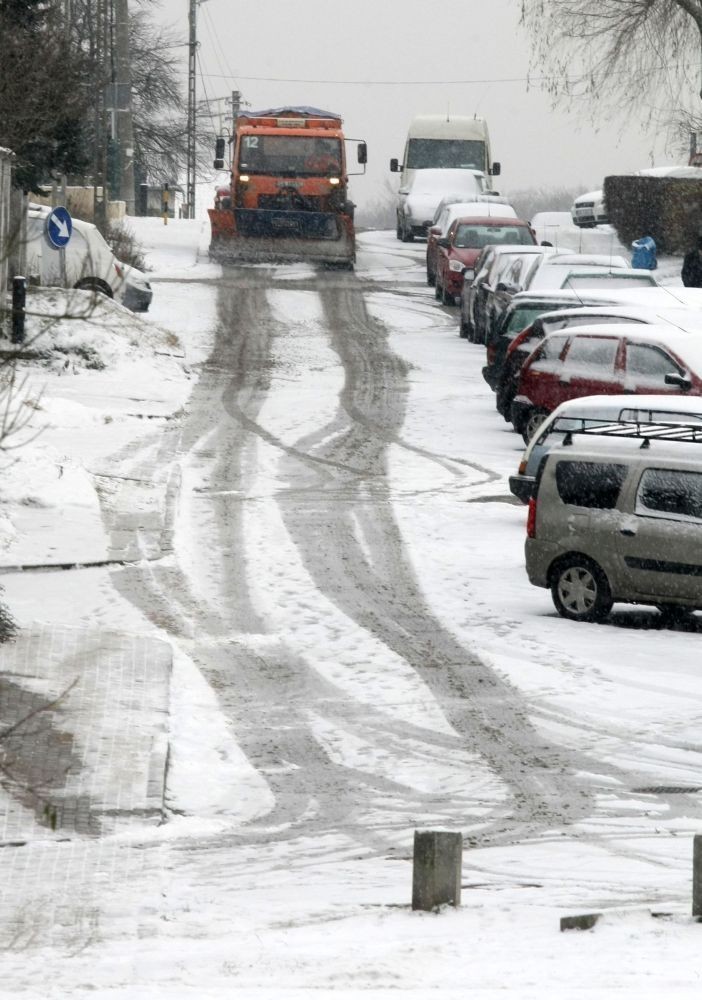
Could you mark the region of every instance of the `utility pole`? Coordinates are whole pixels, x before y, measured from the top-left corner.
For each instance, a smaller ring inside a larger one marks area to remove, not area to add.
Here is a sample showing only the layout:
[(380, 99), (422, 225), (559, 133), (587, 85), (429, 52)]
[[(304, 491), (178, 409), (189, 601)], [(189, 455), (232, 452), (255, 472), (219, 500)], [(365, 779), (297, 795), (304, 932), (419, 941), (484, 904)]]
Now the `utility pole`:
[(113, 137), (117, 143), (119, 196), (126, 204), (127, 215), (135, 215), (134, 144), (131, 92), (131, 69), (129, 35), (129, 17), (128, 0), (113, 0), (115, 24), (115, 70), (114, 93)]
[(110, 54), (110, 31), (109, 0), (96, 0), (96, 26), (94, 60), (96, 68), (94, 117), (94, 168), (93, 187), (94, 203), (93, 207), (95, 225), (104, 233), (107, 227), (107, 138), (106, 84), (110, 78), (108, 70)]
[(195, 218), (196, 148), (196, 63), (197, 43), (196, 20), (198, 0), (189, 0), (189, 46), (188, 98), (187, 133), (187, 167), (185, 216), (190, 219)]

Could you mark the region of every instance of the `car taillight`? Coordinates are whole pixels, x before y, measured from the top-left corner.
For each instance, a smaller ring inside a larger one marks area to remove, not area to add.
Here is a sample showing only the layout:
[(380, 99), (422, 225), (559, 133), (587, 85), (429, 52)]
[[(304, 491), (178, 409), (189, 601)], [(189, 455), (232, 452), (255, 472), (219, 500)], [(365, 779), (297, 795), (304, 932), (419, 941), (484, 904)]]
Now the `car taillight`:
[(532, 539), (536, 537), (536, 519), (537, 501), (533, 496), (529, 501), (528, 508), (527, 527), (526, 525), (527, 533), (527, 537)]

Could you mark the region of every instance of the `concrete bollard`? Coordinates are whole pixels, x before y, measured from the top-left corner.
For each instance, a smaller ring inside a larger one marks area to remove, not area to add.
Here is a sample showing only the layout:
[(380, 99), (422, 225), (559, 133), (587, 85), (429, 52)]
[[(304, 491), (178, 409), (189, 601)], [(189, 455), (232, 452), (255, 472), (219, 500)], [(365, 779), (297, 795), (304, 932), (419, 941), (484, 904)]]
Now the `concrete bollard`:
[(415, 831), (414, 840), (412, 910), (432, 911), (442, 905), (460, 906), (463, 838), (461, 833), (442, 831)]
[(693, 839), (693, 878), (692, 901), (692, 917), (698, 920), (702, 920), (702, 835), (695, 835)]

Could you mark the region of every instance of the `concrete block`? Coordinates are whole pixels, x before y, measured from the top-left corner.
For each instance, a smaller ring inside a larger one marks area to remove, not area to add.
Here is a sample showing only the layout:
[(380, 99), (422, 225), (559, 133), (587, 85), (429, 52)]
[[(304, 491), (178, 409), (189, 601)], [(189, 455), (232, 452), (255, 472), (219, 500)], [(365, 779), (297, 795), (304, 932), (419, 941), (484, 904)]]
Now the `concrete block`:
[(461, 880), (463, 837), (461, 833), (442, 831), (415, 831), (414, 844), (412, 910), (432, 911), (443, 905), (459, 906), (461, 899)]

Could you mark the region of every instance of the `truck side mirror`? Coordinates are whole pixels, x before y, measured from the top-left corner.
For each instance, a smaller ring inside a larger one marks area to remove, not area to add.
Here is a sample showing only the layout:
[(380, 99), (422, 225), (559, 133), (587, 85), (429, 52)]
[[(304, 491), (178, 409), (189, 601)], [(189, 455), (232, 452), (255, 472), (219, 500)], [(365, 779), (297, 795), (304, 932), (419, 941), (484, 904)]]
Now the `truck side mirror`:
[(358, 149), (357, 153), (358, 157), (358, 163), (362, 165), (367, 164), (367, 142), (362, 142), (358, 144)]
[(215, 145), (215, 158), (213, 163), (214, 169), (224, 169), (224, 159), (226, 143), (224, 137), (217, 137)]
[(490, 176), (499, 176), (501, 173), (501, 162), (494, 162), (489, 172)]
[(390, 159), (390, 171), (394, 173), (399, 172), (399, 162), (397, 158)]

